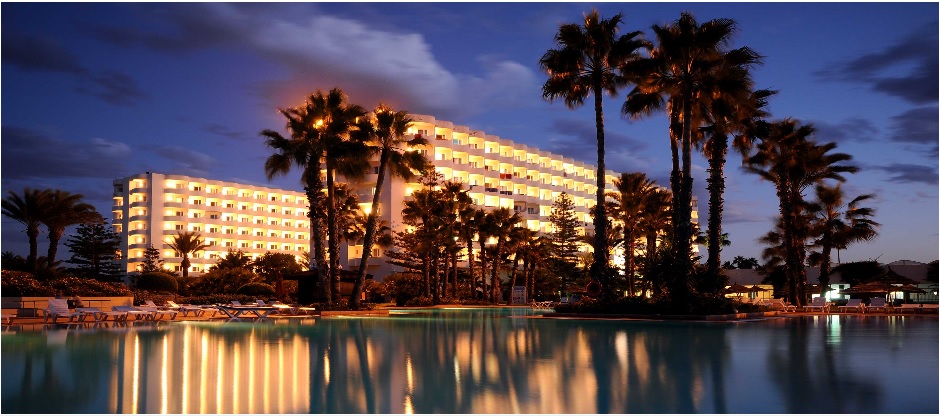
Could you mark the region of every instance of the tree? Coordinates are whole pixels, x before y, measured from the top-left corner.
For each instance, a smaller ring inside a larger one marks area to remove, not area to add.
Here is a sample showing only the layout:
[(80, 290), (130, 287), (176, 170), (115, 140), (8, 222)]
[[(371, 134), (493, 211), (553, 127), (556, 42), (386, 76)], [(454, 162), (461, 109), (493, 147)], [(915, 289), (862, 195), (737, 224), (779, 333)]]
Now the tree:
[(99, 222), (78, 225), (77, 234), (68, 239), (65, 244), (71, 250), (72, 255), (68, 262), (77, 266), (77, 273), (88, 278), (104, 281), (119, 281), (122, 275), (118, 255), (120, 248), (121, 238), (103, 219)]
[(610, 216), (621, 223), (622, 241), (624, 248), (625, 266), (628, 294), (635, 295), (635, 249), (637, 239), (643, 236), (641, 232), (641, 219), (646, 210), (646, 200), (654, 188), (653, 182), (648, 179), (644, 173), (638, 172), (620, 174), (620, 178), (614, 179), (613, 183), (615, 192), (609, 193), (613, 200)]
[[(670, 180), (673, 196), (673, 247), (676, 251), (675, 260), (682, 276), (674, 280), (675, 287), (671, 288), (672, 296), (680, 300), (690, 294), (690, 282), (688, 278), (692, 273), (691, 248), (693, 233), (691, 216), (692, 206), (691, 148), (699, 138), (701, 122), (710, 116), (711, 99), (721, 93), (724, 72), (719, 71), (729, 62), (724, 58), (732, 57), (756, 59), (756, 55), (746, 48), (728, 51), (726, 47), (736, 29), (736, 23), (730, 19), (715, 19), (699, 25), (690, 13), (685, 12), (669, 26), (652, 26), (657, 42), (649, 57), (624, 66), (623, 72), (637, 75), (635, 88), (631, 91), (623, 107), (623, 114), (632, 117), (639, 117), (667, 107), (670, 123), (670, 143), (672, 151), (672, 171)], [(679, 168), (679, 144), (681, 149), (681, 163)]]
[(67, 227), (78, 224), (90, 223), (104, 220), (92, 205), (82, 202), (83, 194), (72, 194), (66, 191), (58, 190), (52, 190), (49, 195), (48, 204), (42, 216), (42, 222), (48, 228), (49, 246), (47, 257), (48, 265), (50, 269), (54, 267), (59, 242)]
[(670, 192), (663, 188), (656, 187), (646, 195), (645, 202), (645, 208), (640, 223), (640, 228), (644, 234), (646, 242), (646, 250), (647, 266), (651, 265), (651, 260), (656, 258), (659, 235), (663, 233), (669, 233), (672, 216), (671, 210), (672, 206), (672, 197)]
[(286, 128), (290, 134), (289, 140), (274, 130), (265, 130), (260, 133), (265, 137), (267, 146), (276, 152), (265, 160), (265, 171), (268, 181), (279, 175), (286, 175), (294, 165), (302, 169), (301, 178), (310, 208), (307, 215), (310, 220), (310, 231), (312, 260), (309, 267), (317, 267), (319, 280), (317, 287), (319, 300), (330, 301), (331, 297), (325, 246), (325, 236), (323, 224), (323, 214), (326, 205), (321, 174), (321, 161), (324, 151), (323, 131), (318, 128), (322, 125), (322, 111), (313, 108), (313, 95), (302, 106), (278, 110), (287, 120)]
[(269, 284), (276, 288), (276, 292), (279, 297), (284, 296), (283, 283), (283, 276), (301, 272), (302, 268), (297, 262), (295, 256), (287, 253), (281, 253), (267, 252), (252, 262), (251, 265), (255, 273), (263, 279), (265, 283)]
[(939, 260), (935, 260), (928, 263), (927, 268), (927, 275), (926, 280), (935, 283), (939, 283)]
[(811, 223), (811, 232), (816, 238), (812, 245), (820, 249), (811, 256), (812, 263), (820, 265), (819, 283), (822, 288), (827, 288), (829, 284), (831, 271), (831, 252), (833, 248), (840, 251), (855, 242), (873, 240), (877, 235), (877, 228), (880, 224), (871, 219), (875, 213), (874, 209), (859, 206), (863, 201), (873, 198), (873, 194), (861, 195), (846, 203), (846, 197), (839, 183), (832, 187), (824, 184), (818, 184), (815, 188), (816, 200), (809, 204), (807, 208)]
[(581, 106), (591, 94), (594, 99), (594, 107), (597, 136), (597, 165), (596, 178), (597, 184), (594, 251), (594, 260), (590, 275), (603, 286), (603, 298), (609, 300), (612, 296), (611, 277), (608, 264), (609, 250), (606, 240), (607, 217), (604, 204), (606, 190), (605, 138), (602, 99), (604, 93), (614, 96), (629, 80), (618, 71), (626, 64), (639, 58), (637, 51), (647, 44), (640, 37), (643, 33), (637, 30), (618, 37), (622, 14), (618, 14), (607, 20), (603, 20), (596, 9), (584, 16), (583, 27), (575, 23), (561, 25), (555, 37), (558, 49), (549, 49), (541, 58), (540, 66), (549, 76), (542, 89), (543, 97), (550, 100), (562, 98), (567, 106), (572, 109)]
[(724, 263), (722, 267), (726, 269), (756, 269), (760, 268), (760, 265), (758, 259), (751, 257), (735, 256), (733, 261), (729, 261)]
[(553, 203), (549, 220), (552, 224), (553, 228), (549, 236), (552, 243), (552, 250), (565, 269), (555, 271), (561, 275), (562, 285), (562, 290), (567, 290), (567, 286), (578, 261), (579, 245), (580, 237), (578, 232), (581, 222), (575, 217), (573, 201), (568, 194), (562, 192)]
[(152, 243), (144, 252), (144, 259), (140, 271), (142, 273), (161, 272), (165, 272), (163, 265), (163, 261), (161, 258), (160, 251), (152, 246)]
[(518, 213), (506, 207), (501, 207), (494, 210), (488, 217), (486, 224), (489, 236), (496, 238), (496, 243), (495, 250), (492, 262), (492, 268), (490, 282), (490, 302), (497, 303), (500, 296), (499, 292), (500, 284), (499, 273), (506, 242), (511, 236), (512, 229), (518, 225), (522, 220)]
[(218, 260), (215, 265), (211, 266), (209, 270), (228, 269), (241, 268), (246, 269), (250, 269), (252, 261), (252, 258), (246, 255), (244, 251), (239, 249), (237, 250), (229, 248), (226, 255)]
[(175, 250), (182, 259), (181, 266), (183, 278), (188, 278), (188, 274), (191, 263), (189, 259), (190, 254), (195, 253), (208, 247), (201, 238), (201, 235), (195, 232), (185, 231), (180, 231), (169, 245), (173, 250)]
[(2, 214), (19, 222), (26, 226), (26, 232), (29, 243), (29, 253), (26, 260), (29, 273), (37, 273), (38, 241), (38, 236), (40, 232), (40, 225), (50, 197), (50, 191), (25, 188), (21, 195), (9, 190), (9, 197), (2, 199)]
[(363, 136), (362, 140), (369, 143), (372, 150), (378, 153), (379, 159), (375, 189), (370, 210), (368, 214), (363, 241), (363, 250), (359, 268), (350, 299), (350, 308), (358, 309), (359, 299), (376, 233), (382, 192), (386, 174), (406, 180), (414, 179), (415, 171), (420, 172), (428, 169), (429, 161), (418, 151), (408, 149), (427, 144), (426, 139), (418, 136), (404, 138), (412, 119), (406, 111), (395, 111), (389, 107), (380, 104), (373, 112), (373, 117), (362, 118), (358, 125), (357, 134)]
[(782, 245), (785, 251), (785, 265), (791, 303), (801, 306), (806, 303), (805, 246), (809, 231), (804, 192), (810, 186), (829, 180), (844, 181), (842, 174), (856, 172), (858, 168), (840, 163), (852, 159), (850, 155), (842, 153), (827, 153), (838, 146), (834, 143), (819, 145), (809, 139), (815, 129), (810, 125), (801, 125), (795, 120), (788, 119), (772, 123), (768, 134), (756, 147), (756, 153), (745, 160), (745, 170), (758, 175), (763, 179), (775, 185), (779, 204)]

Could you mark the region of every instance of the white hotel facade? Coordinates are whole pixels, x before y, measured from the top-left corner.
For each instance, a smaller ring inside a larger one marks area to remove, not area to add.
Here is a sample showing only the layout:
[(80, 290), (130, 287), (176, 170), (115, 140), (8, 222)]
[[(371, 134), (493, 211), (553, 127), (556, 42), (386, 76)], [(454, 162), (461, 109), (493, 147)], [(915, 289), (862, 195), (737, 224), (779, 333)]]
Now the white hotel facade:
[[(242, 250), (251, 257), (257, 257), (269, 251), (289, 253), (298, 256), (310, 249), (308, 206), (305, 194), (300, 192), (176, 175), (167, 175), (147, 172), (114, 181), (113, 225), (122, 238), (122, 255), (125, 271), (134, 272), (142, 263), (144, 250), (151, 244), (160, 250), (167, 268), (178, 271), (181, 259), (167, 245), (180, 229), (199, 232), (210, 247), (192, 259), (191, 273), (203, 273), (230, 249)], [(581, 234), (592, 232), (593, 226), (589, 211), (596, 201), (596, 166), (424, 115), (411, 115), (414, 120), (407, 133), (425, 137), (429, 143), (420, 149), (445, 179), (461, 182), (477, 205), (489, 209), (504, 207), (517, 211), (528, 228), (546, 233), (553, 231), (549, 218), (553, 202), (563, 191), (572, 197), (575, 207), (575, 214), (582, 224)], [(396, 230), (404, 229), (401, 216), (403, 204), (420, 184), (386, 176), (378, 213)], [(376, 184), (378, 163), (375, 159), (372, 173), (351, 185), (356, 190), (363, 210), (370, 213), (372, 197)], [(349, 270), (358, 269), (362, 248), (361, 241), (343, 244), (340, 255), (342, 267)], [(378, 279), (398, 270), (385, 262), (382, 249), (374, 247), (367, 271)], [(608, 190), (619, 173), (607, 171), (605, 177)]]

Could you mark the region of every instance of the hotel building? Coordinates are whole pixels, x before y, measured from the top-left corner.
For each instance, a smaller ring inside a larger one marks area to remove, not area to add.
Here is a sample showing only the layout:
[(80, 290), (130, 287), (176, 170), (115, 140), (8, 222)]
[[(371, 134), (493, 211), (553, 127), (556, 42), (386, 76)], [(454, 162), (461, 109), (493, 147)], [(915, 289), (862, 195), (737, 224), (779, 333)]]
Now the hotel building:
[[(198, 231), (211, 247), (193, 259), (191, 273), (202, 273), (230, 249), (241, 249), (254, 258), (272, 250), (297, 255), (310, 250), (308, 204), (304, 193), (184, 176), (145, 173), (114, 181), (114, 227), (123, 237), (123, 260), (127, 271), (135, 271), (142, 261), (143, 251), (152, 243), (159, 248), (166, 265), (177, 270), (181, 260), (168, 246), (155, 243), (171, 241), (177, 230)], [(462, 183), (477, 206), (489, 209), (507, 207), (519, 213), (528, 228), (546, 233), (553, 231), (549, 218), (553, 202), (563, 192), (569, 194), (575, 206), (575, 214), (583, 225), (578, 231), (582, 234), (592, 232), (593, 226), (588, 210), (596, 203), (596, 166), (424, 115), (411, 115), (414, 120), (407, 133), (424, 137), (429, 143), (416, 149), (425, 155), (445, 179)], [(407, 182), (386, 175), (378, 213), (394, 230), (404, 230), (401, 210), (413, 191), (422, 187), (418, 182)], [(351, 184), (365, 212), (370, 212), (377, 179), (378, 162), (376, 157), (371, 173)], [(367, 271), (378, 279), (399, 270), (385, 261), (382, 248), (374, 247)], [(346, 270), (358, 269), (363, 247), (360, 241), (343, 244), (340, 255), (341, 263)], [(605, 177), (608, 190), (619, 173), (607, 171)]]

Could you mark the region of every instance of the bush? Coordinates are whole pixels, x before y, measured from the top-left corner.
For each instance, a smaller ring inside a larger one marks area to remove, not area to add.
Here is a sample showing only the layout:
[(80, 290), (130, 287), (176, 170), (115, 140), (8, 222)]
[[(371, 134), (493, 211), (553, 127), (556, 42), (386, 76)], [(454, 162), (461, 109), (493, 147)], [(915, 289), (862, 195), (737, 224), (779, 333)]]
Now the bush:
[(176, 293), (179, 289), (179, 285), (175, 277), (165, 273), (159, 272), (152, 272), (139, 275), (137, 278), (136, 289), (141, 290), (160, 292), (167, 292)]
[(48, 285), (53, 289), (54, 293), (66, 296), (131, 296), (132, 292), (124, 283), (117, 283), (101, 282), (97, 280), (73, 277), (66, 277), (64, 278), (59, 278), (48, 281)]
[(240, 294), (250, 296), (274, 296), (276, 292), (273, 286), (265, 283), (256, 282), (252, 282), (244, 285), (238, 288), (237, 293)]
[(31, 273), (16, 271), (0, 270), (2, 285), (1, 289), (4, 296), (15, 297), (38, 296), (54, 296), (56, 291), (43, 282), (39, 282)]
[(420, 295), (423, 290), (423, 280), (421, 276), (413, 273), (396, 273), (386, 277), (383, 281), (387, 295), (394, 299), (397, 306), (404, 306), (412, 299)]
[[(428, 296), (421, 296), (412, 298), (405, 302), (403, 306), (411, 307), (422, 306), (433, 306), (433, 299)], [(401, 304), (397, 306), (402, 306)]]

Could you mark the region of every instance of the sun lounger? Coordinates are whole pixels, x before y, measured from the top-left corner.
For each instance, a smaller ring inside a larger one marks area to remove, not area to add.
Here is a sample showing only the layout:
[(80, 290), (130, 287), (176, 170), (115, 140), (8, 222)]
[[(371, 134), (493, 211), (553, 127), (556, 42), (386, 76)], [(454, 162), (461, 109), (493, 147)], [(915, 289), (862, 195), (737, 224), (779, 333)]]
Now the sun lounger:
[(840, 312), (847, 312), (853, 309), (853, 310), (862, 314), (865, 310), (865, 305), (861, 299), (849, 299), (847, 304), (842, 306), (838, 307)]
[(79, 322), (83, 321), (87, 317), (91, 317), (97, 323), (107, 321), (110, 316), (114, 322), (125, 322), (129, 313), (121, 311), (103, 311), (96, 307), (84, 307), (82, 308), (76, 308), (76, 312), (80, 312), (84, 315), (78, 319)]
[(180, 311), (184, 316), (188, 316), (191, 312), (194, 317), (199, 317), (204, 315), (207, 311), (212, 310), (213, 312), (213, 317), (216, 310), (214, 307), (210, 308), (193, 305), (179, 305), (172, 301), (166, 301), (167, 307), (170, 309)]
[(867, 307), (867, 311), (872, 313), (878, 310), (880, 310), (885, 313), (889, 312), (890, 307), (886, 302), (886, 298), (881, 298), (871, 298), (871, 302)]
[(167, 309), (162, 309), (158, 307), (144, 306), (138, 306), (137, 309), (151, 313), (153, 320), (161, 320), (164, 316), (169, 316), (170, 320), (174, 320), (179, 312), (179, 311)]
[(830, 304), (824, 297), (816, 297), (812, 299), (812, 303), (804, 306), (804, 311), (810, 311), (829, 312)]
[(148, 311), (141, 310), (133, 306), (119, 305), (117, 306), (112, 306), (112, 311), (123, 312), (127, 312), (128, 317), (133, 316), (135, 321), (144, 320), (154, 320), (155, 318), (153, 313)]
[(796, 312), (796, 306), (788, 304), (782, 299), (763, 299), (757, 304), (768, 307), (771, 310), (781, 310), (787, 312)]
[(80, 318), (84, 316), (84, 314), (80, 312), (73, 312), (69, 310), (67, 300), (65, 299), (50, 299), (48, 302), (48, 307), (45, 311), (44, 322), (57, 323), (59, 317), (63, 317), (68, 319), (68, 322), (76, 321)]

